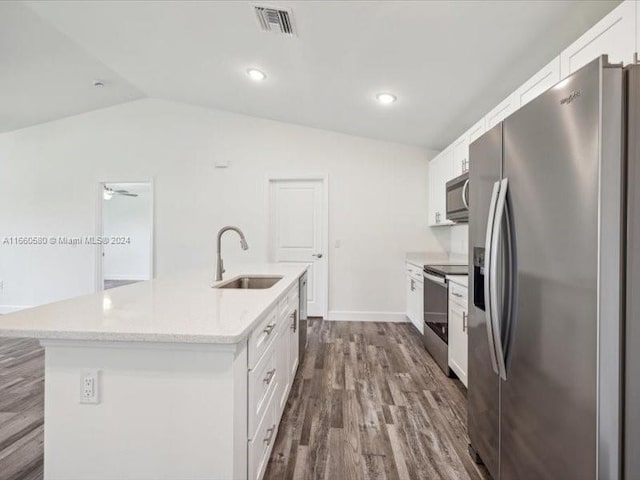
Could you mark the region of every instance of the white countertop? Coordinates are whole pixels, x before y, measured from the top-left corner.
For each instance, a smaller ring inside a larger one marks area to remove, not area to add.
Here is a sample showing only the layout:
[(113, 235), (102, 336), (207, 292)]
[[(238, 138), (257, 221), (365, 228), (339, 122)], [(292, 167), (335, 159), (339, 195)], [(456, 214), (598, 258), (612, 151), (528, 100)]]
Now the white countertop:
[(446, 252), (442, 253), (424, 252), (410, 252), (406, 254), (406, 263), (409, 263), (422, 269), (426, 265), (442, 265), (446, 264), (451, 265), (466, 265), (468, 262), (467, 256), (459, 254), (451, 254)]
[(284, 264), (262, 264), (257, 266), (226, 273), (224, 282), (240, 275), (284, 276), (282, 280), (269, 289), (242, 290), (210, 288), (213, 284), (213, 270), (170, 275), (150, 281), (146, 281), (0, 316), (0, 336), (76, 340), (230, 344), (237, 343), (247, 337), (265, 311), (276, 304), (279, 299), (295, 283), (305, 270), (307, 266)]
[(468, 288), (468, 275), (447, 275), (447, 280), (453, 283), (455, 283), (462, 286), (466, 288)]

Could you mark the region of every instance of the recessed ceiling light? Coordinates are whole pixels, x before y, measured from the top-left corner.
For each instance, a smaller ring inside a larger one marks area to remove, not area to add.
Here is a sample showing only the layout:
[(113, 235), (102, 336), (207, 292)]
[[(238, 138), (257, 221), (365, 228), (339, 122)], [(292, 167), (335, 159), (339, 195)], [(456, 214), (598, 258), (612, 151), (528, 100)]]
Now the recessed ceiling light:
[(382, 104), (386, 105), (394, 103), (397, 99), (398, 98), (394, 95), (390, 93), (380, 93), (376, 95), (376, 97), (377, 101)]
[(105, 86), (104, 82), (100, 80), (94, 80), (93, 85), (93, 86), (97, 88), (101, 88)]
[(262, 81), (266, 79), (266, 74), (263, 72), (259, 70), (254, 68), (247, 69), (247, 73), (250, 78), (255, 81)]

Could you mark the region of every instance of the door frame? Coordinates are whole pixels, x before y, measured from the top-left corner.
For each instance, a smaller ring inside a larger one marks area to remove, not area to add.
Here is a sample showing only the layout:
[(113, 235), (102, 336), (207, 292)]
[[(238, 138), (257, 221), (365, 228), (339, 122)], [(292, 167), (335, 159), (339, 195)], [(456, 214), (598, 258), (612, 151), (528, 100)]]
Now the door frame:
[[(146, 183), (150, 184), (151, 218), (150, 246), (149, 265), (150, 279), (155, 278), (155, 181), (154, 177), (143, 179), (129, 179), (125, 180), (121, 179), (116, 179), (98, 180), (96, 186), (96, 203), (95, 226), (95, 237), (103, 237), (103, 189), (106, 184), (119, 183)], [(103, 268), (103, 246), (100, 242), (95, 245), (95, 291), (99, 292), (104, 290)]]
[(319, 174), (315, 175), (271, 175), (267, 176), (266, 183), (267, 186), (265, 194), (266, 200), (266, 229), (267, 233), (266, 250), (266, 257), (269, 262), (276, 262), (273, 254), (271, 218), (270, 214), (271, 210), (271, 184), (275, 182), (298, 181), (321, 181), (323, 194), (323, 213), (321, 222), (323, 230), (322, 240), (325, 245), (323, 255), (325, 258), (325, 277), (324, 286), (325, 290), (324, 301), (321, 307), (322, 317), (326, 320), (328, 315), (329, 295), (330, 252), (329, 243), (329, 178), (328, 174)]

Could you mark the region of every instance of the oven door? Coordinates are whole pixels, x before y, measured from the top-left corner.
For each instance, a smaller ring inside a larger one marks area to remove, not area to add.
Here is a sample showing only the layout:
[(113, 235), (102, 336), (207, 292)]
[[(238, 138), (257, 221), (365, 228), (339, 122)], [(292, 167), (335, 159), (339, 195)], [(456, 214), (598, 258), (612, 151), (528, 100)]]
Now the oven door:
[(468, 222), (469, 202), (469, 177), (468, 173), (466, 173), (449, 181), (446, 185), (446, 216), (448, 220), (459, 222)]
[(423, 271), (424, 281), (424, 317), (425, 329), (429, 329), (434, 332), (438, 337), (448, 344), (448, 286), (445, 278), (440, 277), (424, 272)]

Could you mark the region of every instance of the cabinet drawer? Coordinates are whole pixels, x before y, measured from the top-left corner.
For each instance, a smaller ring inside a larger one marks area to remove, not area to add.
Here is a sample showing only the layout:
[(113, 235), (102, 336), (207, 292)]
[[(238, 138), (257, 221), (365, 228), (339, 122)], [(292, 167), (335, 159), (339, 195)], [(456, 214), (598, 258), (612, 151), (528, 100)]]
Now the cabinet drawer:
[(407, 273), (412, 277), (422, 279), (422, 270), (418, 267), (414, 265), (408, 263), (406, 264), (407, 268)]
[(272, 395), (268, 405), (254, 436), (248, 443), (248, 478), (251, 480), (259, 480), (263, 477), (277, 433), (277, 428), (275, 404), (275, 396)]
[(264, 415), (269, 404), (270, 399), (278, 388), (283, 372), (286, 376), (286, 372), (278, 370), (278, 350), (282, 348), (277, 341), (273, 341), (269, 346), (264, 354), (254, 369), (249, 372), (249, 381), (248, 422), (249, 438), (253, 438), (260, 420)]
[(273, 308), (258, 325), (249, 337), (249, 370), (254, 368), (269, 345), (273, 341), (276, 336), (276, 330), (278, 326), (278, 321), (280, 317), (277, 314), (278, 308)]
[(449, 284), (449, 295), (450, 301), (459, 305), (466, 311), (467, 307), (467, 288), (451, 282)]

